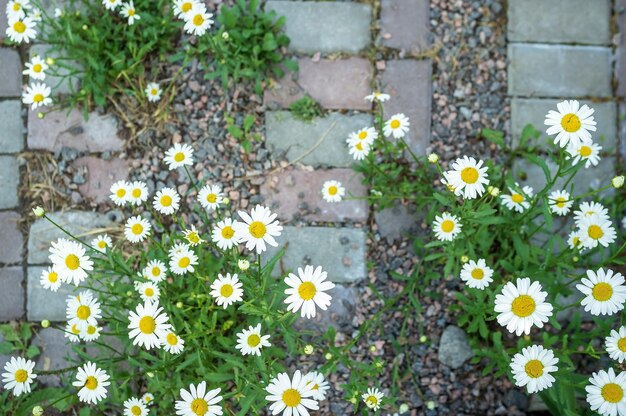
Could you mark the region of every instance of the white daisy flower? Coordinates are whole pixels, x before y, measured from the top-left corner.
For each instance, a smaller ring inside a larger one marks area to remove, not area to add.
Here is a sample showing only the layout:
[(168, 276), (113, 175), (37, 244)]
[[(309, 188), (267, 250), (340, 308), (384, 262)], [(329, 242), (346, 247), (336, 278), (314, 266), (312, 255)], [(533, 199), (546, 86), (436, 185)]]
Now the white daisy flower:
[(269, 409), (273, 416), (282, 413), (282, 416), (309, 416), (309, 410), (319, 410), (318, 402), (312, 398), (315, 394), (310, 385), (307, 378), (302, 376), (300, 371), (296, 370), (291, 380), (286, 373), (279, 373), (275, 378), (271, 379), (269, 384), (265, 389), (269, 394), (264, 398), (271, 403)]
[(210, 210), (216, 210), (223, 202), (224, 198), (221, 187), (218, 185), (205, 185), (200, 191), (197, 198), (199, 202), (205, 209)]
[(381, 102), (385, 102), (389, 100), (391, 95), (376, 91), (371, 94), (363, 98), (371, 102), (375, 101)]
[(533, 282), (528, 278), (518, 278), (515, 284), (508, 282), (503, 288), (501, 294), (498, 294), (495, 299), (495, 312), (499, 313), (497, 319), (499, 324), (506, 327), (509, 332), (515, 332), (518, 337), (523, 333), (528, 335), (533, 325), (542, 328), (544, 324), (552, 314), (553, 306), (546, 302), (547, 293), (543, 291), (539, 282)]
[(611, 358), (617, 361), (621, 364), (626, 360), (626, 326), (621, 326), (618, 331), (612, 330), (609, 336), (605, 340), (605, 347), (607, 352)]
[(595, 411), (604, 416), (626, 416), (626, 373), (622, 372), (616, 375), (613, 368), (609, 368), (608, 372), (603, 370), (593, 374), (589, 379), (590, 384), (585, 387), (587, 394), (586, 400), (590, 404), (591, 410)]
[(164, 350), (172, 354), (180, 354), (184, 349), (184, 340), (177, 335), (171, 330), (165, 332), (164, 337), (160, 340), (162, 346)]
[(585, 218), (579, 223), (580, 236), (582, 244), (585, 248), (594, 248), (599, 244), (604, 247), (607, 247), (616, 240), (616, 232), (610, 220), (595, 216)]
[(79, 243), (61, 238), (51, 243), (49, 259), (53, 265), (53, 269), (62, 281), (68, 283), (72, 283), (77, 286), (87, 278), (87, 272), (93, 270), (93, 263), (87, 255), (84, 247)]
[(345, 194), (345, 188), (341, 184), (341, 183), (335, 180), (330, 180), (325, 182), (324, 183), (322, 189), (322, 195), (324, 200), (330, 203), (339, 202), (341, 201)]
[(124, 402), (124, 416), (147, 416), (149, 412), (147, 408), (145, 403), (141, 400), (133, 397), (128, 400)]
[(462, 227), (462, 225), (457, 217), (446, 212), (439, 216), (436, 216), (433, 225), (433, 230), (437, 238), (442, 241), (453, 241), (460, 232)]
[(64, 333), (65, 338), (67, 338), (72, 342), (76, 343), (80, 341), (80, 331), (75, 323), (72, 325), (68, 323), (66, 326)]
[(184, 29), (187, 33), (193, 35), (200, 36), (204, 35), (214, 22), (211, 18), (214, 14), (207, 12), (204, 6), (200, 7), (196, 4), (189, 12), (184, 15), (185, 22)]
[(367, 407), (375, 411), (380, 408), (381, 402), (384, 396), (382, 392), (377, 388), (368, 388), (367, 392), (362, 395), (363, 402), (365, 403)]
[(191, 228), (183, 231), (184, 238), (187, 240), (190, 246), (194, 247), (202, 243), (207, 242), (201, 238), (200, 239), (199, 233), (195, 226), (191, 224)]
[(63, 10), (59, 8), (55, 8), (54, 11), (54, 17), (57, 18), (62, 17), (64, 14), (64, 10)]
[(470, 288), (474, 288), (482, 290), (489, 286), (492, 281), (493, 270), (487, 266), (484, 259), (480, 259), (477, 261), (471, 260), (463, 265), (463, 267), (460, 273), (460, 277)]
[(219, 416), (223, 414), (222, 407), (218, 403), (223, 399), (219, 395), (221, 388), (214, 389), (206, 392), (206, 382), (202, 381), (197, 387), (190, 383), (190, 391), (183, 389), (180, 390), (181, 400), (175, 402), (176, 415), (181, 416)]
[(348, 142), (349, 150), (349, 154), (353, 156), (354, 160), (358, 161), (362, 160), (369, 154), (371, 149), (371, 145), (364, 141), (357, 139), (351, 138)]
[(78, 395), (80, 401), (95, 404), (107, 397), (107, 391), (106, 387), (110, 385), (109, 379), (111, 379), (104, 370), (97, 368), (96, 363), (88, 362), (81, 367), (79, 367), (76, 376), (76, 380), (73, 384), (73, 386), (80, 388)]
[(270, 335), (261, 335), (261, 324), (259, 324), (255, 327), (251, 326), (246, 330), (246, 328), (237, 334), (238, 339), (235, 348), (241, 351), (242, 355), (249, 355), (251, 354), (261, 356), (261, 348), (271, 346), (269, 341)]
[(170, 319), (157, 302), (146, 301), (143, 305), (139, 304), (134, 311), (129, 311), (129, 319), (130, 323), (127, 327), (130, 329), (129, 338), (133, 341), (133, 345), (138, 345), (149, 350), (152, 348), (159, 348), (161, 345), (160, 341), (172, 326), (166, 322)]
[(171, 258), (177, 254), (188, 251), (190, 250), (190, 246), (187, 244), (183, 242), (176, 242), (169, 250), (167, 255)]
[(32, 79), (40, 80), (44, 80), (46, 75), (45, 71), (49, 68), (45, 61), (46, 60), (41, 59), (37, 54), (31, 58), (30, 62), (25, 63), (26, 68), (22, 73), (28, 76)]
[(135, 205), (139, 206), (147, 200), (149, 194), (146, 183), (139, 181), (133, 181), (129, 186), (129, 192), (127, 196), (127, 200), (131, 205)]
[(588, 218), (595, 216), (603, 220), (609, 220), (608, 209), (601, 204), (597, 202), (587, 202), (585, 201), (580, 203), (580, 205), (577, 211), (574, 211), (574, 219), (577, 226), (578, 226), (582, 223), (583, 219)]
[(144, 302), (149, 301), (154, 302), (158, 302), (160, 295), (160, 291), (157, 285), (152, 282), (144, 282), (137, 285), (137, 290), (141, 297)]
[(220, 249), (225, 250), (229, 249), (237, 245), (239, 241), (235, 231), (236, 222), (229, 218), (227, 218), (217, 223), (212, 232), (211, 238), (213, 242), (215, 242)]
[[(30, 40), (35, 40), (37, 34), (35, 29), (36, 25), (35, 20), (29, 17), (23, 18), (14, 18), (8, 20), (8, 26), (5, 32), (8, 37), (12, 41), (16, 43), (30, 43)], [(50, 93), (48, 90), (48, 95)]]
[(367, 127), (355, 132), (350, 134), (348, 139), (346, 140), (348, 144), (356, 142), (360, 142), (365, 143), (370, 146), (372, 145), (374, 141), (378, 138), (378, 133), (374, 127)]
[(103, 5), (104, 5), (107, 10), (115, 10), (118, 6), (122, 5), (122, 0), (102, 0)]
[(200, 8), (204, 7), (204, 5), (194, 0), (174, 0), (174, 13), (176, 17), (184, 19), (187, 14), (195, 8)]
[(285, 278), (285, 282), (289, 287), (284, 292), (289, 296), (285, 299), (284, 303), (288, 304), (287, 310), (296, 313), (299, 309), (301, 317), (311, 318), (316, 316), (316, 306), (325, 311), (330, 304), (332, 297), (325, 292), (335, 287), (335, 284), (326, 280), (327, 276), (327, 272), (323, 271), (321, 266), (314, 268), (308, 264), (304, 269), (298, 267), (298, 275), (291, 273)]
[(21, 19), (26, 16), (26, 11), (31, 8), (30, 0), (12, 0), (7, 3), (6, 8), (6, 16), (8, 20)]
[(19, 396), (24, 393), (31, 393), (31, 385), (37, 375), (33, 373), (35, 362), (19, 357), (12, 357), (4, 366), (4, 373), (2, 373), (4, 388), (8, 390), (13, 389), (13, 396)]
[(150, 260), (147, 264), (142, 273), (144, 277), (156, 283), (163, 281), (165, 279), (167, 270), (166, 264), (159, 260)]
[(385, 137), (393, 136), (395, 138), (403, 138), (409, 130), (410, 123), (408, 117), (401, 113), (392, 116), (384, 125), (383, 130)]
[(150, 393), (145, 393), (142, 397), (141, 401), (147, 405), (151, 405), (154, 401), (154, 396)]
[(473, 157), (464, 156), (463, 158), (457, 158), (455, 162), (451, 165), (452, 169), (444, 173), (444, 177), (447, 185), (454, 188), (455, 195), (459, 196), (462, 195), (464, 199), (474, 199), (481, 196), (485, 190), (485, 185), (489, 185), (489, 180), (487, 177), (487, 167), (483, 165), (483, 160), (476, 161)]
[(586, 143), (580, 143), (576, 145), (570, 144), (567, 148), (567, 152), (571, 157), (573, 166), (577, 165), (579, 162), (584, 161), (585, 163), (585, 168), (590, 168), (593, 164), (593, 166), (597, 166), (600, 160), (600, 151), (602, 150), (602, 146), (591, 142)]
[(227, 273), (225, 277), (219, 273), (217, 278), (211, 285), (211, 290), (210, 295), (214, 298), (217, 305), (221, 306), (225, 309), (235, 302), (242, 301), (243, 295), (242, 283), (239, 280), (237, 274), (233, 274)]
[(160, 100), (162, 92), (160, 87), (158, 83), (153, 82), (148, 84), (145, 90), (145, 93), (147, 97), (149, 102), (156, 102)]
[(608, 268), (605, 273), (604, 269), (600, 268), (595, 272), (588, 269), (586, 273), (588, 278), (582, 278), (581, 284), (577, 284), (576, 288), (586, 296), (581, 303), (585, 311), (589, 312), (593, 315), (612, 315), (624, 309), (624, 303), (626, 300), (626, 286), (624, 286), (624, 277), (619, 273), (615, 273)]
[(153, 201), (153, 205), (156, 210), (160, 213), (166, 215), (171, 215), (179, 209), (180, 196), (175, 189), (166, 187), (158, 191), (154, 197)]
[(79, 335), (79, 337), (85, 341), (90, 342), (96, 340), (100, 337), (100, 332), (101, 328), (92, 325), (88, 325), (84, 330), (80, 330)]
[(133, 1), (131, 0), (131, 1), (127, 3), (123, 3), (122, 8), (120, 12), (122, 16), (126, 17), (128, 20), (128, 25), (133, 25), (136, 20), (141, 20), (141, 15), (137, 14)]
[(549, 135), (556, 135), (553, 143), (563, 148), (569, 144), (578, 145), (582, 142), (588, 142), (592, 139), (589, 131), (596, 131), (596, 123), (593, 116), (594, 110), (585, 105), (580, 108), (578, 100), (566, 100), (557, 104), (558, 112), (550, 110), (545, 119), (545, 125), (550, 126), (545, 132)]
[(573, 250), (577, 250), (581, 251), (585, 250), (585, 249), (582, 244), (581, 235), (580, 230), (575, 230), (570, 233), (568, 237), (568, 246)]
[(151, 228), (151, 224), (145, 219), (138, 215), (128, 219), (126, 223), (124, 232), (126, 239), (132, 243), (136, 243), (141, 242), (149, 236)]
[(102, 253), (106, 253), (107, 249), (111, 247), (112, 245), (112, 241), (110, 237), (108, 235), (104, 234), (105, 235), (99, 235), (94, 239), (91, 241), (90, 245), (98, 251)]
[(258, 205), (252, 209), (250, 215), (243, 211), (238, 211), (238, 214), (244, 222), (237, 222), (232, 224), (239, 241), (245, 243), (247, 250), (256, 250), (258, 255), (266, 250), (266, 244), (276, 247), (278, 244), (273, 237), (280, 236), (283, 228), (276, 219), (277, 215), (264, 206)]
[(130, 184), (123, 180), (121, 180), (116, 182), (111, 186), (110, 191), (111, 192), (110, 199), (118, 206), (122, 206), (126, 204), (129, 200), (128, 198), (130, 193)]
[(52, 292), (56, 292), (61, 286), (61, 281), (58, 274), (52, 267), (48, 267), (48, 269), (43, 269), (41, 275), (40, 279), (40, 283), (43, 288), (51, 290)]
[(195, 267), (198, 263), (198, 258), (192, 250), (188, 249), (176, 253), (172, 256), (169, 263), (169, 267), (172, 272), (177, 275), (181, 275), (186, 273), (195, 271)]
[(165, 154), (164, 161), (168, 166), (169, 170), (172, 170), (181, 167), (185, 166), (189, 166), (193, 164), (193, 150), (190, 145), (177, 143), (174, 146), (167, 150)]
[(100, 304), (96, 298), (88, 291), (82, 291), (78, 296), (74, 295), (70, 295), (66, 301), (66, 318), (71, 326), (75, 325), (81, 331), (85, 331), (88, 326), (97, 326), (97, 320), (102, 317)]
[[(532, 187), (528, 186), (524, 186), (520, 192), (510, 187), (509, 188), (511, 194), (502, 194), (500, 197), (503, 204), (510, 210), (514, 210), (519, 213), (523, 213), (527, 209), (530, 207), (530, 201), (534, 195), (534, 191)], [(520, 186), (517, 183), (516, 187)]]
[(307, 374), (305, 377), (308, 381), (307, 384), (314, 392), (313, 399), (320, 401), (325, 400), (326, 396), (326, 393), (330, 388), (328, 381), (326, 381), (323, 374), (315, 371)]
[(573, 205), (574, 201), (570, 198), (570, 194), (564, 190), (555, 190), (548, 196), (549, 206), (550, 210), (554, 213), (561, 216), (569, 214), (570, 209)]
[(543, 346), (533, 345), (523, 349), (513, 357), (510, 366), (517, 386), (522, 387), (526, 386), (529, 394), (535, 393), (550, 388), (556, 379), (550, 373), (557, 371), (556, 365), (560, 359), (554, 357), (553, 351), (549, 349), (544, 349)]
[(46, 106), (52, 104), (52, 99), (50, 98), (51, 90), (48, 86), (43, 83), (31, 83), (23, 93), (22, 96), (22, 102), (27, 105), (31, 105), (31, 110), (34, 110), (41, 106)]

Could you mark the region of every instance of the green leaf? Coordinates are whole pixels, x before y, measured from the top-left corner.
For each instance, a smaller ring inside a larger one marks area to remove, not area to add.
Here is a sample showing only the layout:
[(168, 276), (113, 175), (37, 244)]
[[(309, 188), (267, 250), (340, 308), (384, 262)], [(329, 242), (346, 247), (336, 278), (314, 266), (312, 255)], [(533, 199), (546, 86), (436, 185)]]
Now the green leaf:
[(263, 50), (268, 51), (272, 51), (278, 48), (278, 45), (274, 37), (273, 33), (269, 32), (268, 32), (264, 35), (263, 42)]
[(483, 128), (481, 131), (481, 136), (487, 140), (498, 145), (499, 146), (504, 147), (505, 145), (504, 136), (504, 132), (500, 131)]
[(255, 119), (254, 115), (250, 114), (244, 118), (243, 125), (244, 131), (248, 132), (253, 125), (255, 121)]
[(228, 133), (235, 138), (239, 139), (243, 137), (243, 132), (238, 126), (234, 125), (228, 125), (227, 128)]

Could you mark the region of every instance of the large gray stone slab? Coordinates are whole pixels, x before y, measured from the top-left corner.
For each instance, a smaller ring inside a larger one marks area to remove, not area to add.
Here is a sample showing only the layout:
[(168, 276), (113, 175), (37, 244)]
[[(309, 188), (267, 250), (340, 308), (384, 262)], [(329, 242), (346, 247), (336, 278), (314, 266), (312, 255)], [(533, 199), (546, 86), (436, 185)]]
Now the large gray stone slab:
[(619, 105), (619, 124), (620, 146), (620, 152), (622, 163), (622, 171), (626, 171), (626, 104), (622, 102)]
[(340, 331), (349, 332), (352, 328), (352, 320), (355, 315), (357, 300), (359, 296), (359, 292), (356, 287), (340, 284), (336, 284), (334, 288), (327, 292), (332, 296), (331, 304), (326, 311), (318, 310), (315, 317), (309, 319), (298, 317), (295, 323), (295, 327), (299, 329), (314, 331), (320, 333), (325, 333), (329, 326), (333, 326)]
[(425, 50), (429, 47), (429, 31), (430, 25), (429, 0), (382, 0), (380, 13), (382, 42), (384, 46), (400, 49), (412, 53), (418, 53)]
[[(17, 51), (13, 49), (5, 48), (0, 48), (0, 97), (17, 97), (21, 96), (22, 90), (22, 67), (19, 55)], [(1, 21), (6, 17), (3, 14)]]
[(615, 50), (616, 60), (615, 66), (617, 86), (616, 91), (616, 95), (620, 97), (626, 97), (626, 0), (616, 0), (615, 5), (615, 19), (619, 35), (615, 38), (617, 42), (617, 46)]
[(55, 51), (51, 45), (43, 44), (35, 44), (30, 48), (29, 53), (30, 58), (37, 55), (43, 59), (50, 58), (55, 59), (56, 63), (50, 67), (46, 73), (46, 84), (50, 86), (54, 94), (67, 94), (79, 91), (81, 78), (76, 73), (82, 68), (75, 62), (69, 61), (65, 59), (59, 60), (59, 57), (63, 57), (63, 52)]
[[(43, 352), (36, 358), (36, 367), (38, 370), (51, 371), (62, 369), (72, 365), (72, 359), (78, 358), (72, 349), (72, 345), (65, 336), (64, 332), (55, 328), (45, 328), (38, 331), (34, 336), (33, 341), (33, 345), (37, 346)], [(52, 386), (57, 387), (61, 385), (62, 381), (59, 375), (40, 375), (37, 379), (38, 382), (48, 386)]]
[(612, 97), (611, 83), (612, 73), (610, 48), (595, 46), (579, 46), (532, 44), (522, 44), (510, 43), (508, 47), (508, 94), (515, 96), (542, 97)]
[(0, 148), (2, 153), (14, 153), (21, 152), (24, 148), (24, 139), (23, 135), (24, 131), (23, 123), (21, 115), (21, 102), (18, 100), (9, 100), (5, 101), (0, 101)]
[(516, 0), (508, 2), (508, 41), (520, 42), (567, 43), (601, 45), (609, 45), (610, 39), (611, 0)]
[(20, 220), (20, 216), (17, 212), (7, 211), (2, 211), (0, 214), (0, 237), (2, 241), (0, 244), (0, 263), (10, 264), (15, 263), (20, 263), (22, 259), (23, 243), (23, 237), (18, 225), (18, 221)]
[(24, 287), (23, 289), (24, 274), (21, 266), (9, 267), (0, 268), (0, 322), (19, 319), (24, 315)]
[(364, 229), (350, 228), (318, 227), (303, 227), (285, 226), (281, 236), (276, 239), (279, 244), (276, 248), (271, 247), (263, 254), (264, 262), (279, 252), (284, 245), (288, 244), (285, 254), (272, 273), (276, 276), (284, 276), (289, 272), (297, 273), (297, 269), (306, 265), (321, 266), (328, 274), (328, 280), (335, 282), (355, 282), (366, 278), (366, 234)]
[(266, 3), (265, 10), (275, 10), (279, 16), (286, 16), (286, 34), (291, 38), (290, 49), (296, 51), (308, 53), (323, 52), (341, 52), (356, 53), (369, 45), (370, 39), (371, 6), (365, 4), (345, 2), (281, 1), (270, 1)]
[(453, 369), (456, 369), (462, 366), (465, 362), (474, 356), (473, 351), (465, 333), (461, 328), (451, 325), (446, 327), (442, 334), (439, 345), (438, 358), (441, 363)]
[[(557, 110), (556, 104), (561, 100), (551, 99), (531, 99), (515, 98), (511, 100), (511, 128), (514, 144), (517, 144), (524, 128), (527, 124), (531, 124), (543, 134), (536, 141), (545, 149), (549, 148), (548, 143), (553, 143), (554, 136), (549, 136), (544, 133), (548, 127), (544, 125), (545, 117), (549, 110)], [(597, 131), (592, 133), (593, 141), (598, 143), (603, 147), (603, 151), (611, 152), (615, 151), (617, 143), (617, 129), (616, 125), (617, 115), (617, 106), (615, 102), (593, 102), (586, 100), (580, 100), (581, 106), (585, 104), (596, 110), (593, 115), (597, 124)]]
[(295, 119), (288, 111), (278, 111), (276, 112), (266, 112), (265, 118), (266, 136), (266, 143), (275, 158), (284, 154), (289, 161), (293, 161), (299, 158), (313, 148), (324, 135), (328, 132), (324, 139), (309, 153), (298, 161), (304, 164), (333, 167), (349, 167), (354, 161), (347, 148), (346, 141), (350, 133), (365, 127), (372, 126), (373, 122), (371, 115), (367, 114), (346, 115), (332, 112), (323, 118), (318, 118), (309, 123)]
[[(119, 212), (113, 211), (106, 214), (101, 214), (93, 212), (79, 211), (67, 211), (65, 212), (54, 212), (46, 214), (55, 222), (72, 234), (86, 241), (89, 241), (96, 236), (92, 232), (96, 229), (100, 228), (119, 227), (120, 216)], [(39, 218), (31, 226), (29, 234), (28, 247), (28, 264), (48, 264), (49, 249), (51, 242), (55, 241), (59, 238), (70, 238), (44, 218)]]
[(31, 321), (41, 321), (45, 319), (55, 322), (66, 321), (66, 301), (70, 295), (74, 294), (77, 289), (74, 285), (63, 284), (56, 292), (43, 288), (40, 282), (40, 277), (43, 270), (47, 270), (48, 266), (43, 267), (35, 266), (30, 266), (27, 270), (27, 319)]
[(19, 201), (18, 197), (19, 175), (19, 166), (16, 156), (0, 155), (0, 209), (14, 208), (18, 206)]

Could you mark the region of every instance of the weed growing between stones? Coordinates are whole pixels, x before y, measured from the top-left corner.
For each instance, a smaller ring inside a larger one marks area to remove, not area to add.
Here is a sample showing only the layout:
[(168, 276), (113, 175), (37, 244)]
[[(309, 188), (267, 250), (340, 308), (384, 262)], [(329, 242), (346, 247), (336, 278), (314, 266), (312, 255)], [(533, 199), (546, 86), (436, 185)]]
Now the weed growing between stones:
[(300, 99), (295, 101), (290, 105), (289, 109), (294, 118), (300, 120), (309, 122), (315, 119), (324, 115), (323, 111), (320, 105), (314, 99), (307, 95), (306, 95)]

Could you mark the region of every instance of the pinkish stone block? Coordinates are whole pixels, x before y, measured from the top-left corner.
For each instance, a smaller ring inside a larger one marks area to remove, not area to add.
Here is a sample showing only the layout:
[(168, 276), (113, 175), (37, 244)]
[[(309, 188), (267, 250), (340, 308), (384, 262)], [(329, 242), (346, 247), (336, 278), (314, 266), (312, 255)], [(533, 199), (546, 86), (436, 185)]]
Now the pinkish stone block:
[(368, 206), (366, 200), (362, 199), (354, 200), (347, 200), (337, 203), (328, 203), (322, 198), (321, 191), (324, 182), (328, 180), (337, 180), (346, 188), (346, 196), (363, 197), (367, 196), (367, 189), (361, 184), (362, 176), (350, 169), (336, 168), (338, 169), (306, 171), (308, 170), (291, 170), (267, 177), (265, 183), (261, 185), (261, 194), (264, 198), (264, 204), (277, 213), (280, 219), (288, 221), (299, 217), (311, 221), (337, 222), (350, 221), (363, 222), (368, 219)]
[(122, 159), (116, 158), (109, 160), (105, 160), (95, 157), (83, 157), (75, 160), (73, 164), (76, 169), (87, 169), (86, 183), (79, 185), (79, 191), (84, 197), (93, 199), (97, 203), (108, 201), (110, 187), (115, 181), (127, 179), (129, 167), (126, 161)]
[(18, 224), (20, 217), (18, 213), (10, 211), (0, 212), (0, 235), (2, 239), (2, 249), (0, 249), (0, 263), (5, 263), (9, 264), (14, 263), (19, 263), (22, 261), (23, 241), (23, 236), (19, 229)]
[(263, 100), (265, 106), (271, 109), (277, 109), (288, 108), (293, 102), (303, 98), (305, 94), (303, 90), (294, 79), (295, 75), (290, 73), (288, 74), (272, 85), (271, 85), (264, 91)]
[(381, 4), (381, 33), (383, 40), (383, 45), (392, 48), (402, 49), (408, 52), (418, 53), (428, 48), (429, 44), (429, 0), (383, 0)]

